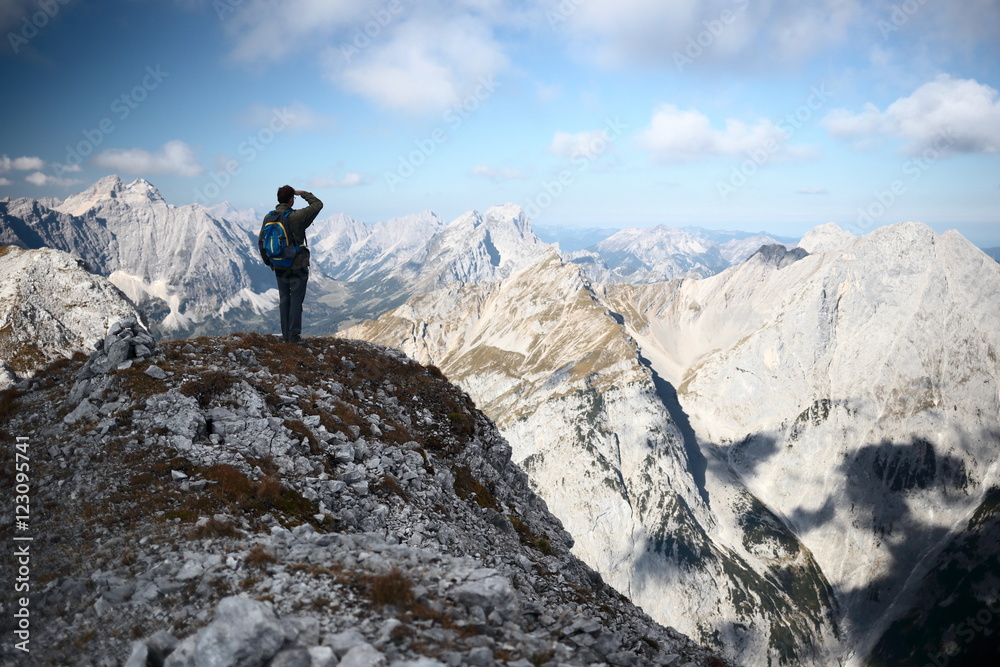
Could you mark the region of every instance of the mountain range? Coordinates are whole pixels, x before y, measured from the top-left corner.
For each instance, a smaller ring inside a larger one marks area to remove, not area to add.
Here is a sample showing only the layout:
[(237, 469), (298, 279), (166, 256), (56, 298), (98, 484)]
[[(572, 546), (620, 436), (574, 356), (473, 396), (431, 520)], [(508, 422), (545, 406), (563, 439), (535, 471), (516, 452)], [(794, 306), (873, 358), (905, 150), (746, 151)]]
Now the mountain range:
[[(574, 538), (573, 552), (653, 617), (746, 665), (922, 665), (940, 655), (958, 660), (997, 648), (990, 634), (959, 635), (960, 623), (995, 601), (997, 462), (1000, 439), (998, 375), (1000, 265), (955, 232), (939, 235), (917, 222), (885, 227), (859, 238), (830, 223), (813, 230), (796, 244), (770, 236), (715, 236), (692, 229), (625, 229), (569, 253), (539, 239), (519, 207), (502, 204), (446, 222), (430, 211), (368, 226), (341, 214), (317, 221), (309, 231), (315, 269), (307, 309), (314, 328), (397, 348), (418, 361), (442, 369), (496, 422), (533, 487)], [(253, 216), (228, 208), (172, 207), (144, 180), (127, 185), (111, 177), (62, 202), (0, 201), (0, 242), (65, 250), (117, 285), (150, 314), (150, 325), (174, 337), (231, 330), (274, 330), (274, 293), (253, 248)], [(180, 269), (187, 257), (229, 268), (211, 277)]]
[[(873, 648), (896, 658), (911, 647), (885, 645), (882, 638), (906, 611), (926, 608), (929, 595), (918, 586), (941, 565), (941, 556), (959, 543), (978, 543), (985, 523), (970, 517), (992, 516), (1000, 436), (997, 314), (1000, 266), (956, 233), (939, 236), (925, 226), (913, 223), (886, 227), (859, 239), (831, 224), (815, 229), (795, 249), (765, 245), (747, 261), (710, 278), (644, 284), (592, 283), (579, 267), (552, 253), (505, 281), (456, 285), (416, 297), (376, 320), (345, 330), (344, 335), (392, 345), (454, 377), (496, 421), (541, 495), (577, 538), (576, 552), (655, 617), (746, 664), (864, 664)], [(991, 601), (991, 578), (979, 567), (979, 575), (943, 586), (930, 604), (953, 623)], [(921, 637), (930, 654), (940, 653), (949, 625), (938, 620), (937, 633)], [(986, 556), (966, 546), (965, 561)], [(956, 595), (968, 604), (948, 609)]]
[(617, 232), (587, 249), (566, 254), (566, 258), (582, 266), (589, 277), (596, 282), (622, 282), (634, 284), (660, 282), (680, 277), (700, 278), (716, 274), (735, 264), (743, 262), (762, 246), (780, 244), (776, 239), (764, 234), (732, 239), (719, 243), (703, 235), (695, 235), (686, 230), (661, 225), (642, 229), (630, 227)]

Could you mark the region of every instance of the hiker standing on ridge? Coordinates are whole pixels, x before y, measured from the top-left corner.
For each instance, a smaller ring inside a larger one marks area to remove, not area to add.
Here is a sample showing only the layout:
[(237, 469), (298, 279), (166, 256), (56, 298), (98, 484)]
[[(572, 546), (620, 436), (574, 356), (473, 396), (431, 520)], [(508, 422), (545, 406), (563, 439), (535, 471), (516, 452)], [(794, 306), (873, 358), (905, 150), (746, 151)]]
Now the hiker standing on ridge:
[[(264, 226), (269, 222), (280, 221), (284, 226), (288, 236), (287, 243), (296, 247), (296, 252), (288, 267), (278, 266), (279, 260), (272, 261), (265, 253), (262, 241), (260, 251), (265, 263), (274, 270), (280, 297), (279, 305), (282, 339), (287, 342), (297, 343), (301, 342), (302, 310), (309, 273), (309, 251), (306, 246), (305, 231), (312, 223), (322, 208), (324, 204), (310, 192), (302, 190), (294, 190), (290, 185), (282, 185), (277, 192), (277, 207), (265, 217), (262, 225), (261, 238), (263, 238)], [(296, 195), (300, 196), (308, 203), (307, 207), (297, 210), (291, 208)]]

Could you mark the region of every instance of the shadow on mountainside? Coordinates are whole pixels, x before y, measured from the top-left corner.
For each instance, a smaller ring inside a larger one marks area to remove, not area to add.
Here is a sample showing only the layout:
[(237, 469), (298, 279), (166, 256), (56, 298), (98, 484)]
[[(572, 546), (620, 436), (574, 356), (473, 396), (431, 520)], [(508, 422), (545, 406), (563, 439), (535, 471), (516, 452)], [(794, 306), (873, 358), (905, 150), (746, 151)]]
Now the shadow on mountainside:
[[(854, 457), (843, 462), (841, 469), (848, 481), (847, 496), (853, 507), (860, 508), (869, 518), (869, 524), (877, 539), (888, 548), (892, 564), (885, 574), (859, 589), (837, 591), (852, 625), (864, 632), (887, 613), (890, 604), (902, 613), (916, 603), (925, 576), (936, 569), (951, 565), (941, 557), (956, 540), (961, 541), (969, 527), (947, 527), (931, 525), (918, 520), (911, 509), (911, 493), (936, 491), (935, 503), (962, 502), (979, 485), (970, 478), (964, 462), (952, 456), (940, 454), (932, 443), (922, 438), (913, 437), (908, 443), (900, 444), (885, 441), (861, 448)], [(941, 591), (942, 597), (929, 603), (948, 610), (942, 615), (949, 625), (977, 611), (977, 605), (955, 604), (962, 590), (977, 583), (965, 577), (957, 577), (950, 589)], [(919, 632), (926, 645), (944, 642), (943, 627), (926, 627)], [(1000, 525), (994, 523), (982, 532), (988, 543), (996, 544), (1000, 536)], [(1000, 434), (988, 430), (982, 437), (1000, 444)], [(874, 664), (905, 664), (897, 654), (887, 662)], [(879, 638), (858, 635), (857, 639), (867, 639), (866, 647)], [(909, 650), (904, 646), (896, 646), (885, 653)], [(1000, 648), (998, 635), (993, 635), (994, 648)], [(912, 664), (925, 665), (927, 661), (919, 657)], [(1000, 585), (999, 579), (994, 586), (994, 593)]]
[[(681, 495), (665, 496), (660, 503), (662, 517), (645, 542), (643, 554), (636, 560), (633, 596), (643, 605), (641, 591), (663, 589), (703, 591), (690, 599), (691, 607), (680, 601), (665, 614), (698, 614), (695, 608), (711, 608), (716, 602), (712, 595), (718, 595), (718, 603), (733, 608), (735, 621), (730, 614), (700, 620), (690, 632), (695, 640), (723, 651), (740, 663), (749, 660), (748, 647), (778, 658), (769, 664), (782, 665), (821, 664), (820, 646), (823, 633), (838, 634), (838, 609), (833, 590), (810, 553), (783, 520), (744, 488), (732, 497), (744, 551), (768, 566), (749, 563), (743, 555), (714, 540)], [(704, 471), (721, 480), (732, 479), (732, 485), (740, 485), (725, 459), (725, 449), (710, 446)], [(777, 451), (773, 436), (761, 435), (757, 441), (766, 450)], [(713, 582), (710, 589), (702, 589), (706, 581)]]
[[(871, 530), (876, 543), (887, 550), (891, 563), (882, 574), (859, 588), (833, 588), (841, 607), (845, 630), (844, 645), (867, 651), (874, 645), (878, 648), (867, 665), (923, 665), (931, 662), (931, 656), (944, 656), (945, 663), (967, 649), (977, 656), (985, 650), (1000, 658), (1000, 604), (996, 605), (993, 631), (978, 633), (960, 648), (954, 638), (957, 626), (1000, 598), (1000, 569), (984, 567), (986, 562), (1000, 562), (1000, 521), (993, 515), (1000, 510), (1000, 490), (989, 492), (975, 514), (989, 518), (953, 529), (920, 521), (912, 507), (966, 502), (979, 484), (970, 477), (964, 460), (943, 453), (929, 440), (915, 436), (907, 442), (882, 441), (864, 446), (842, 460), (838, 470), (846, 481), (841, 518), (848, 510), (855, 523)], [(763, 460), (778, 453), (779, 445), (771, 436), (755, 435), (727, 448), (736, 474), (751, 476)], [(839, 499), (831, 497), (815, 512), (795, 511), (787, 519), (802, 532), (834, 521)], [(883, 619), (892, 606), (897, 621), (885, 637), (871, 636), (871, 632), (881, 632)], [(981, 434), (977, 440), (1000, 443), (1000, 433), (990, 430)], [(923, 589), (932, 583), (937, 593), (929, 594)], [(956, 570), (957, 553), (964, 565)]]
[(674, 386), (661, 377), (653, 368), (650, 361), (638, 352), (638, 360), (650, 373), (657, 396), (663, 404), (674, 423), (682, 435), (689, 471), (705, 504), (710, 507), (709, 494), (706, 485), (706, 473), (708, 466), (708, 462), (699, 445), (694, 431), (687, 416), (680, 403)]

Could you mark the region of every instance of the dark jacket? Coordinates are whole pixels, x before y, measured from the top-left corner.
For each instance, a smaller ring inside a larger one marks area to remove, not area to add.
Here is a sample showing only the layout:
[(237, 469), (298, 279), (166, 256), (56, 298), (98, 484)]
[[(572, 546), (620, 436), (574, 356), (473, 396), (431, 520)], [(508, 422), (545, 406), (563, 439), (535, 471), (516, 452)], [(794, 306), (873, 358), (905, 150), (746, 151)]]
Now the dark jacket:
[[(293, 242), (305, 244), (305, 231), (313, 222), (323, 207), (323, 202), (309, 192), (302, 191), (301, 197), (309, 204), (305, 208), (297, 209), (292, 209), (288, 219), (289, 232), (292, 237)], [(296, 270), (308, 267), (310, 254), (307, 247), (296, 256), (290, 269), (274, 269), (278, 271)], [(279, 203), (274, 210), (280, 215), (290, 208), (287, 204)]]

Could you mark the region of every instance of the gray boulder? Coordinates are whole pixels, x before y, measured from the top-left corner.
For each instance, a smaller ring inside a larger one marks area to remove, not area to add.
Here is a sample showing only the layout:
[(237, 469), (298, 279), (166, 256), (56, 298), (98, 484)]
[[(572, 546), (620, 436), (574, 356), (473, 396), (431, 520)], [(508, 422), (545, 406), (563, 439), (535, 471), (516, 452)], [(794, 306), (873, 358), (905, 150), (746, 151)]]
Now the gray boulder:
[(182, 641), (166, 660), (165, 667), (260, 667), (277, 654), (285, 640), (284, 629), (271, 609), (263, 603), (246, 598), (233, 596), (225, 598), (220, 602), (213, 621), (196, 634)]

